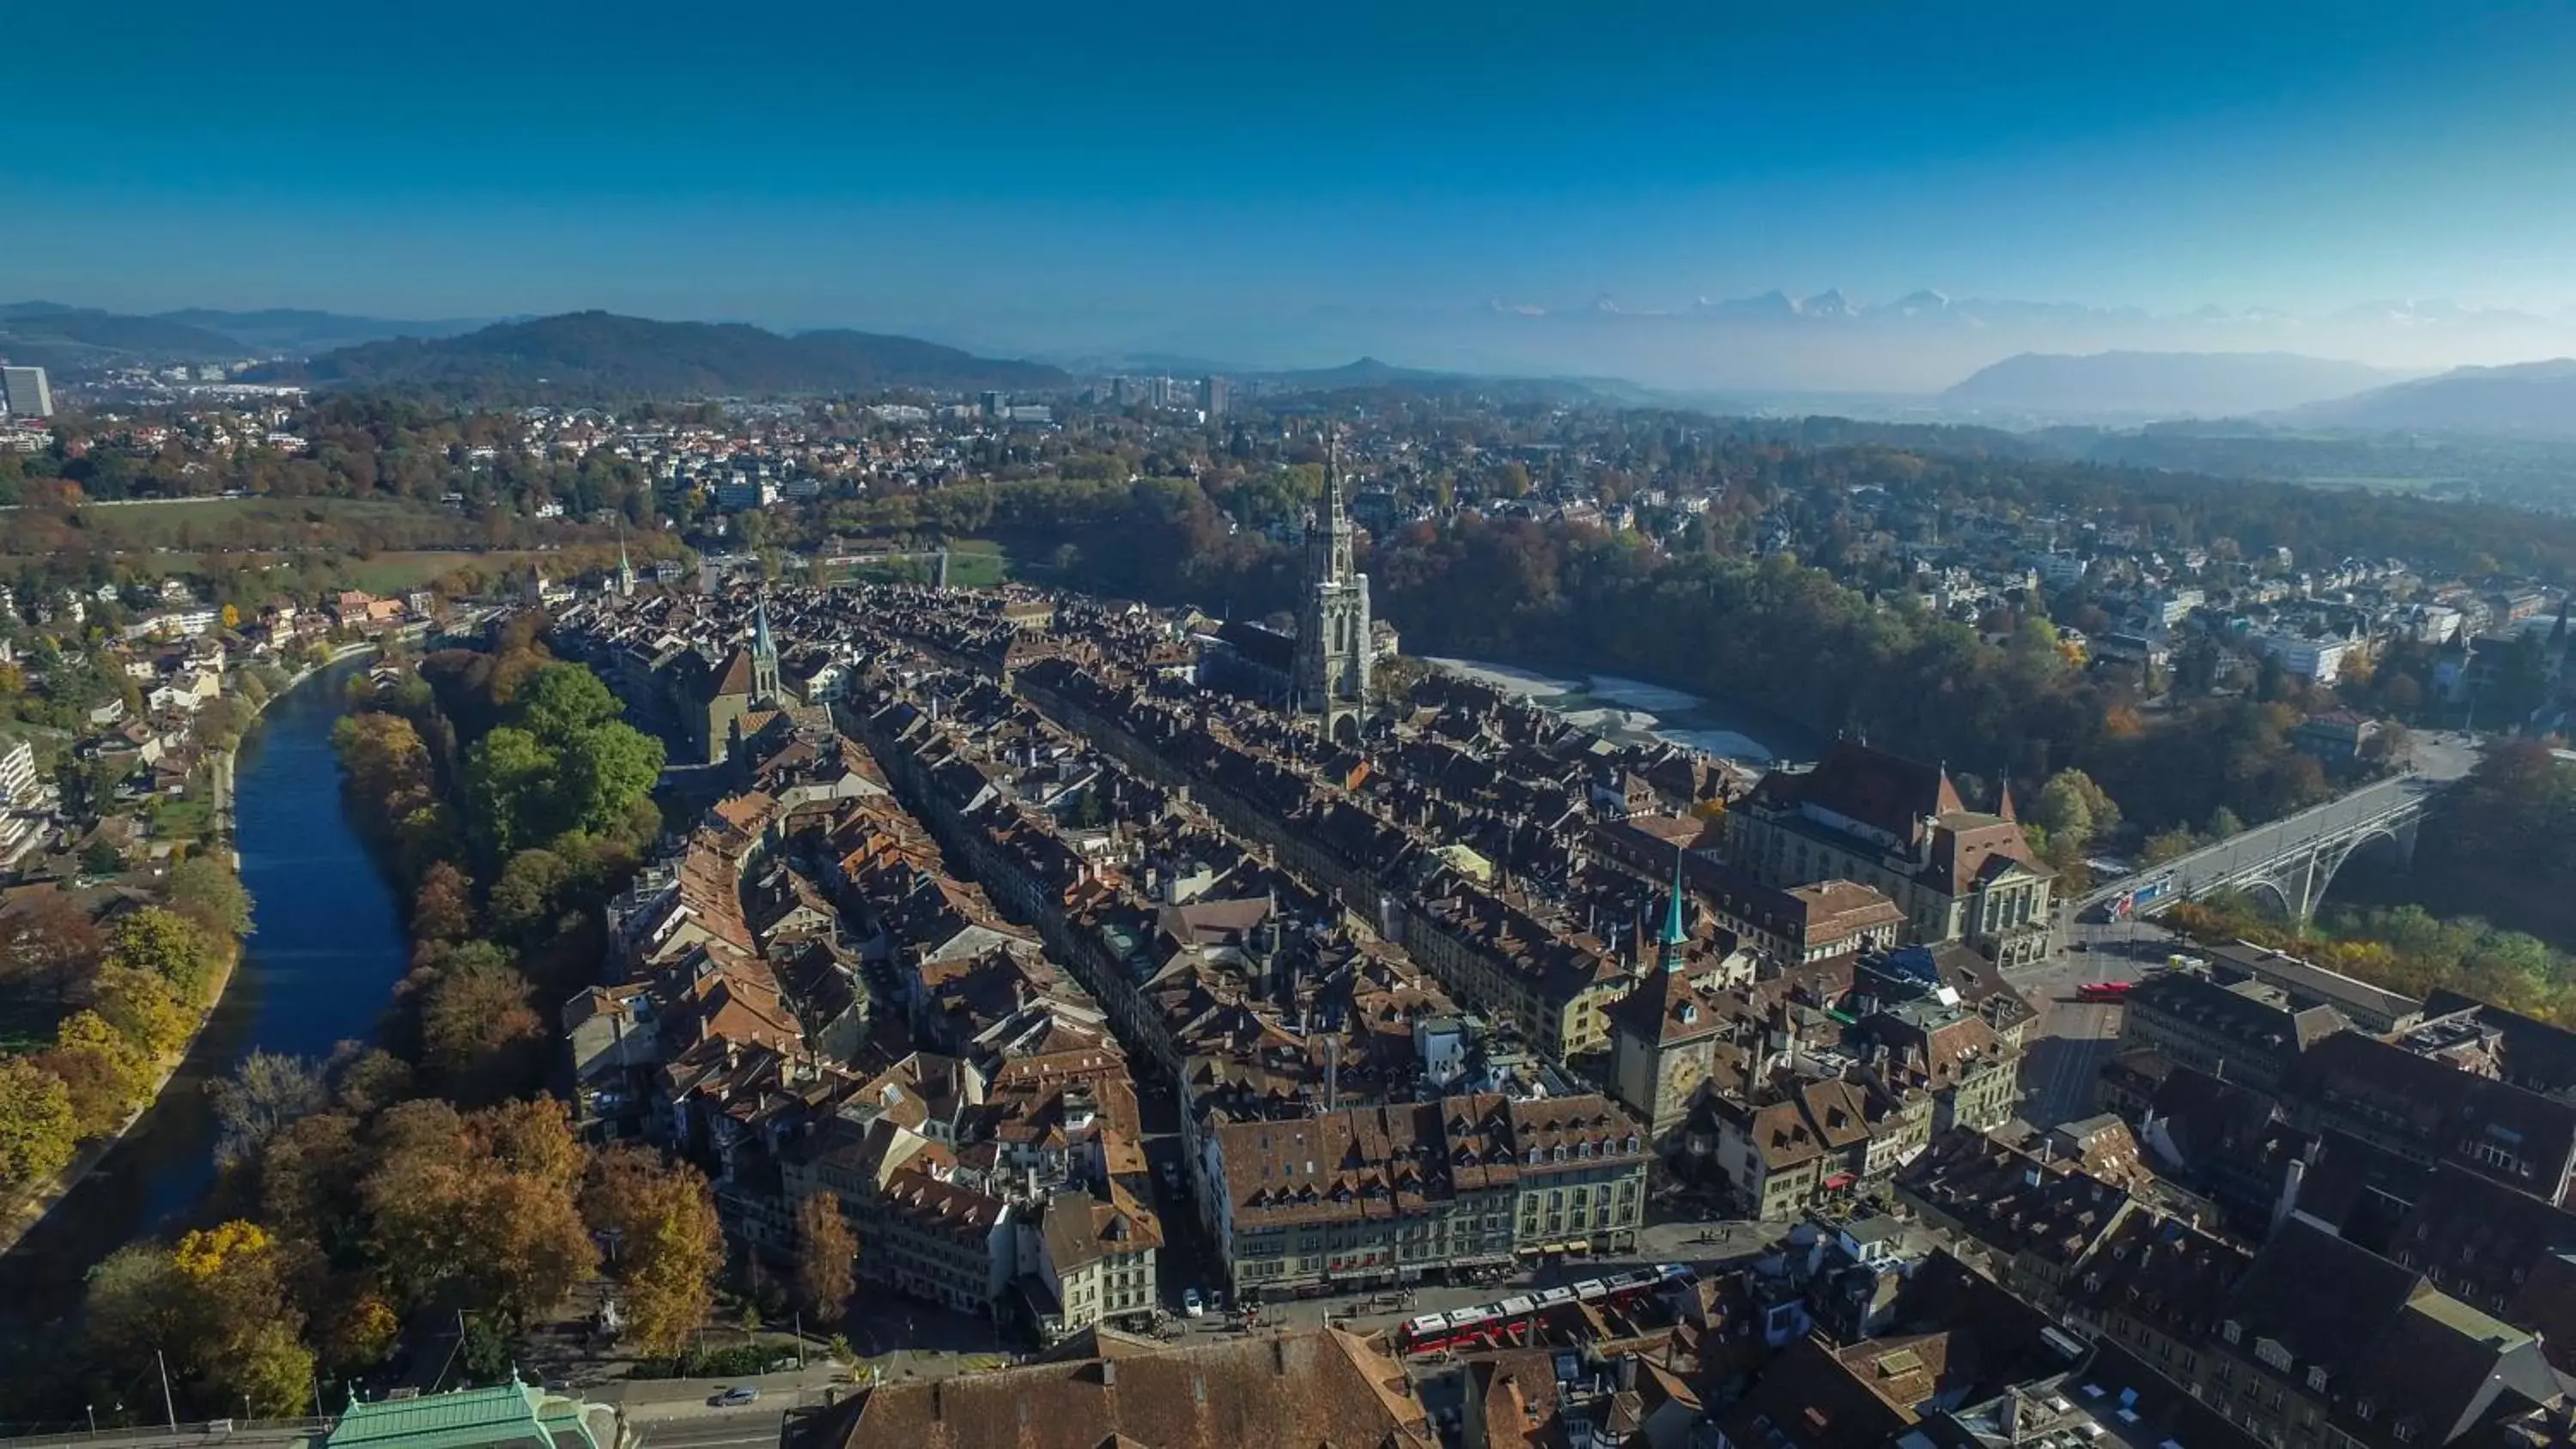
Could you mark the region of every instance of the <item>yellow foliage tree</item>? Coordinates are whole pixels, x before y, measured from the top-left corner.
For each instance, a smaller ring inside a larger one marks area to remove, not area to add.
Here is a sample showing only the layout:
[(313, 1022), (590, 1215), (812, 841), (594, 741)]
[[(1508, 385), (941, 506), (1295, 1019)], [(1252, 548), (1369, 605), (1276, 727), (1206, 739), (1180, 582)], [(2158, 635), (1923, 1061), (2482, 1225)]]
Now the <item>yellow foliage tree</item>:
[(263, 1228), (244, 1220), (231, 1220), (211, 1229), (193, 1230), (184, 1236), (173, 1251), (173, 1262), (184, 1275), (201, 1282), (215, 1278), (229, 1267), (235, 1268), (270, 1251), (273, 1242)]

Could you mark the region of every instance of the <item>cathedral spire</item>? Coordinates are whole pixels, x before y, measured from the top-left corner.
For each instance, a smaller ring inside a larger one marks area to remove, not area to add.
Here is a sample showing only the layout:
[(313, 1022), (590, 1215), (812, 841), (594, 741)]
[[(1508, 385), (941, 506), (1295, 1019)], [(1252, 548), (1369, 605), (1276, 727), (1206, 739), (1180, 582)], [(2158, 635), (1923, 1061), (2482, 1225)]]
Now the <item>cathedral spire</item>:
[(620, 596), (632, 596), (636, 589), (637, 579), (626, 548), (621, 524), (618, 535), (619, 542), (616, 590)]

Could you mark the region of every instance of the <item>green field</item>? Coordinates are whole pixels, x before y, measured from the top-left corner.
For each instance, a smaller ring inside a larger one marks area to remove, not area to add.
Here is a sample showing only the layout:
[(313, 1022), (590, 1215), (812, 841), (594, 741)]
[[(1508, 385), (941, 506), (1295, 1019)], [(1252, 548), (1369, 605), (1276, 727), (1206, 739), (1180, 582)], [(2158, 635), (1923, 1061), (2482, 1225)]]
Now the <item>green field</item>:
[[(997, 586), (1013, 576), (1012, 558), (1007, 549), (996, 540), (972, 539), (948, 544), (948, 583), (955, 588), (988, 588)], [(909, 557), (838, 569), (831, 582), (838, 583), (928, 582), (935, 576), (936, 562), (924, 557)]]
[(244, 530), (273, 535), (269, 546), (284, 542), (297, 526), (362, 519), (390, 520), (407, 517), (445, 522), (448, 518), (432, 507), (400, 500), (372, 499), (249, 497), (90, 504), (75, 513), (79, 529), (103, 546), (128, 550), (198, 547), (221, 542)]
[(996, 540), (970, 539), (952, 543), (949, 547), (949, 581), (952, 587), (975, 588), (994, 588), (1013, 576), (1012, 559), (1008, 551)]

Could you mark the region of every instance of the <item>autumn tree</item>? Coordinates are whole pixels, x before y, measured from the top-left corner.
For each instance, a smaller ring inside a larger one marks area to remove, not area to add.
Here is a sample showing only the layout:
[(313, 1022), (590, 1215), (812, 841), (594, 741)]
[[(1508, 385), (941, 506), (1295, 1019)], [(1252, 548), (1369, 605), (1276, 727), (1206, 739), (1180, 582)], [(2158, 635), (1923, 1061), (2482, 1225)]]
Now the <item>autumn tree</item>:
[(377, 1125), (377, 1159), (359, 1192), (371, 1222), (371, 1242), (392, 1286), (415, 1302), (437, 1285), (453, 1283), (469, 1303), (522, 1323), (556, 1305), (597, 1266), (597, 1255), (578, 1202), (584, 1156), (561, 1104), (551, 1101), (507, 1104), (468, 1117), (433, 1099), (389, 1108)]
[(442, 860), (431, 863), (423, 873), (414, 900), (411, 921), (414, 940), (457, 941), (471, 937), (475, 928), (472, 881), (453, 863)]
[(704, 1176), (686, 1164), (670, 1164), (648, 1149), (623, 1144), (597, 1156), (582, 1196), (582, 1213), (594, 1230), (610, 1236), (616, 1245), (611, 1261), (632, 1333), (645, 1353), (676, 1356), (712, 1309), (716, 1281), (724, 1262), (724, 1245), (711, 1190)]
[(856, 1287), (855, 1267), (858, 1248), (836, 1197), (828, 1192), (810, 1193), (798, 1206), (796, 1220), (798, 1287), (805, 1307), (825, 1323), (839, 1322)]
[(531, 1085), (542, 1065), (546, 1026), (531, 1004), (528, 979), (487, 943), (475, 942), (454, 953), (426, 988), (419, 1013), (424, 1066), (447, 1082), (463, 1101), (493, 1101)]
[(83, 1010), (65, 1019), (58, 1028), (56, 1047), (33, 1060), (62, 1081), (69, 1093), (77, 1132), (82, 1139), (102, 1135), (115, 1129), (151, 1089), (151, 1059), (97, 1013)]
[(193, 1020), (168, 982), (151, 971), (109, 964), (98, 972), (95, 988), (96, 1012), (132, 1045), (154, 1057), (173, 1052), (186, 1043), (193, 1029)]
[(109, 940), (105, 958), (107, 967), (147, 972), (168, 983), (178, 1001), (186, 1006), (204, 1006), (211, 997), (224, 952), (197, 921), (168, 908), (147, 907), (121, 919)]
[(24, 1057), (0, 1057), (0, 1188), (18, 1189), (52, 1176), (71, 1161), (80, 1133), (69, 1090), (61, 1079)]
[(12, 901), (0, 915), (0, 983), (33, 995), (42, 994), (60, 1005), (80, 998), (98, 969), (106, 942), (89, 915), (67, 892), (31, 892)]

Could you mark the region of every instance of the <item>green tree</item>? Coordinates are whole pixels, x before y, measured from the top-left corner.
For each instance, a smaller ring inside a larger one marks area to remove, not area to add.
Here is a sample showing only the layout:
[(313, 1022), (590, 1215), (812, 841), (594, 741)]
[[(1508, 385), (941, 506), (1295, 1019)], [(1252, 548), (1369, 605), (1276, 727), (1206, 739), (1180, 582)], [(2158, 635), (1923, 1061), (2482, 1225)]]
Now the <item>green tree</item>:
[(519, 725), (542, 741), (558, 746), (622, 719), (622, 706), (599, 678), (587, 668), (574, 664), (551, 664), (540, 669), (520, 687), (515, 702)]
[(613, 723), (569, 739), (562, 747), (561, 764), (564, 796), (557, 818), (568, 822), (568, 828), (601, 833), (615, 828), (627, 821), (635, 803), (651, 793), (666, 759), (663, 743), (622, 723)]
[(219, 861), (209, 856), (192, 856), (172, 868), (167, 886), (170, 908), (208, 930), (234, 939), (247, 935), (251, 928), (251, 899), (235, 873)]
[(507, 726), (494, 729), (470, 749), (466, 772), (470, 825), (490, 859), (503, 859), (520, 848), (550, 839), (569, 823), (556, 811), (558, 759), (533, 733)]
[(501, 935), (524, 946), (536, 945), (551, 934), (561, 907), (561, 895), (574, 876), (572, 864), (552, 851), (531, 848), (512, 855), (493, 885), (490, 902), (493, 928)]

